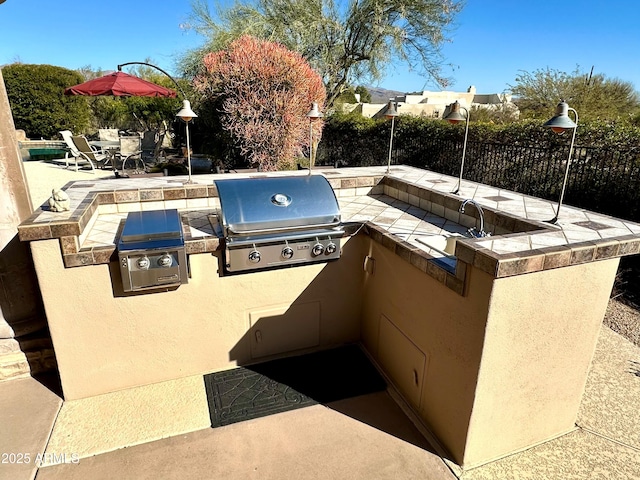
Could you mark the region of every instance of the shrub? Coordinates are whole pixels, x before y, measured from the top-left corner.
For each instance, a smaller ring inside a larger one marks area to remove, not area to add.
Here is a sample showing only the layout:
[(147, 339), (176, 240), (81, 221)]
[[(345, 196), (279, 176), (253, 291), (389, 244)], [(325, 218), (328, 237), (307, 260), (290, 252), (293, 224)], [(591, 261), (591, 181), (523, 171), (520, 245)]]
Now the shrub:
[(63, 68), (49, 65), (32, 65), (16, 63), (3, 67), (2, 71), (16, 129), (23, 129), (29, 138), (54, 138), (60, 130), (68, 129), (75, 133), (85, 133), (90, 125), (91, 111), (86, 97), (67, 96), (63, 94), (65, 88), (85, 81), (80, 73)]
[[(234, 143), (253, 166), (259, 166), (264, 170), (275, 170), (279, 162), (290, 162), (309, 142), (309, 120), (306, 115), (313, 101), (323, 106), (326, 94), (321, 78), (298, 53), (293, 52), (281, 45), (247, 36), (243, 36), (230, 44), (227, 49), (206, 55), (203, 60), (205, 72), (195, 79), (195, 86), (206, 98), (219, 106), (220, 124), (229, 135)], [(315, 140), (319, 138), (322, 130), (322, 121), (314, 121), (313, 126)]]

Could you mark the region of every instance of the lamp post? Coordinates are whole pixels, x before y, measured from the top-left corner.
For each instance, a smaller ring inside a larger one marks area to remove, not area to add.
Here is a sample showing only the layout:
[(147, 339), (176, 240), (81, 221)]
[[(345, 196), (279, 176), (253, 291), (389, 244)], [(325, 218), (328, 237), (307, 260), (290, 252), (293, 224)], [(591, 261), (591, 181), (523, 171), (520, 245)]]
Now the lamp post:
[(310, 176), (313, 164), (313, 129), (313, 122), (318, 119), (323, 117), (323, 113), (319, 110), (317, 102), (313, 102), (310, 111), (305, 115), (309, 118), (310, 132), (310, 139), (309, 162), (309, 174)]
[[(460, 190), (464, 167), (468, 135), (469, 121), (469, 111), (457, 101), (450, 105), (450, 112), (444, 119), (453, 124), (457, 124), (463, 121), (466, 121), (465, 131), (461, 164), (458, 182), (456, 189), (450, 193), (457, 194)], [(459, 110), (464, 110), (466, 117), (461, 114)]]
[(390, 99), (387, 109), (384, 113), (385, 118), (391, 119), (391, 128), (389, 149), (388, 162), (386, 173), (388, 174), (390, 171), (390, 167), (392, 154), (392, 150), (394, 130), (395, 117), (399, 116), (396, 106), (396, 104)]
[(186, 137), (187, 158), (188, 162), (188, 179), (186, 183), (193, 183), (191, 177), (192, 172), (191, 167), (191, 154), (190, 150), (189, 127), (189, 123), (192, 119), (198, 117), (191, 109), (189, 100), (184, 99), (183, 102), (183, 106), (181, 110), (175, 116), (185, 121)]
[[(569, 107), (567, 103), (563, 99), (557, 106), (554, 116), (543, 125), (549, 127), (555, 132), (562, 135), (566, 129), (573, 129), (573, 133), (570, 145), (569, 154), (565, 170), (563, 183), (557, 209), (554, 218), (547, 222), (554, 224), (557, 222), (560, 209), (562, 205), (568, 178), (569, 171), (573, 152), (576, 134), (578, 122), (578, 115), (576, 110)], [(575, 122), (571, 120), (568, 114), (569, 110), (573, 112), (575, 116)]]

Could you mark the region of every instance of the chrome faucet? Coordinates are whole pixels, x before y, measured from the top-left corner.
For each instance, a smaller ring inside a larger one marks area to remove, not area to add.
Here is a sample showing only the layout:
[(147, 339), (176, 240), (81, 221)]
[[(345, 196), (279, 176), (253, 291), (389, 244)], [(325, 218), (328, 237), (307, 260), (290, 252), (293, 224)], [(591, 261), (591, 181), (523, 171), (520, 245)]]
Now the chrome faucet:
[(475, 201), (471, 199), (465, 199), (462, 203), (459, 209), (460, 214), (465, 212), (465, 206), (470, 203), (474, 205), (479, 212), (480, 220), (480, 229), (478, 232), (475, 227), (470, 228), (467, 232), (472, 236), (478, 238), (489, 236), (492, 235), (484, 231), (484, 212), (481, 206)]

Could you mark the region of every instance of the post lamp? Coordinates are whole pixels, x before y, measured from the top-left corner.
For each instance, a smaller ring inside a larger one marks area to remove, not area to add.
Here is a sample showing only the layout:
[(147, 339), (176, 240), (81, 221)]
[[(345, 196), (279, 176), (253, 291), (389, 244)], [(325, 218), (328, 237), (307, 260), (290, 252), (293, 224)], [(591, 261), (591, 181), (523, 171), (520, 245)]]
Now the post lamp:
[(392, 150), (394, 130), (395, 117), (399, 115), (397, 110), (396, 105), (391, 99), (388, 104), (387, 110), (383, 114), (386, 119), (391, 119), (391, 128), (389, 150), (387, 170), (386, 173), (388, 174), (390, 171), (390, 167), (392, 154)]
[[(565, 170), (563, 183), (556, 213), (554, 218), (547, 222), (554, 224), (557, 222), (560, 209), (562, 205), (568, 178), (569, 171), (573, 152), (576, 134), (578, 122), (578, 115), (576, 110), (569, 107), (567, 103), (563, 99), (557, 106), (554, 116), (543, 125), (549, 127), (555, 132), (562, 135), (567, 129), (573, 129), (573, 133), (570, 145), (569, 154)], [(568, 114), (569, 110), (573, 112), (575, 116), (575, 122), (571, 120)]]
[(319, 110), (317, 102), (313, 102), (310, 111), (305, 115), (309, 118), (310, 132), (310, 139), (309, 162), (309, 174), (310, 176), (313, 164), (313, 129), (313, 122), (318, 119), (323, 117), (323, 113)]
[[(444, 119), (453, 124), (457, 124), (463, 121), (466, 122), (462, 156), (460, 171), (457, 187), (450, 193), (457, 194), (460, 190), (464, 167), (468, 135), (469, 121), (469, 111), (457, 101), (454, 103), (450, 104), (450, 112)], [(467, 116), (463, 116), (460, 112), (463, 109)]]
[(187, 158), (188, 162), (188, 179), (186, 183), (193, 183), (191, 177), (192, 172), (191, 167), (191, 153), (190, 148), (189, 127), (189, 123), (192, 119), (198, 116), (192, 111), (189, 100), (184, 99), (183, 102), (183, 106), (181, 110), (175, 116), (179, 118), (185, 122), (186, 138)]

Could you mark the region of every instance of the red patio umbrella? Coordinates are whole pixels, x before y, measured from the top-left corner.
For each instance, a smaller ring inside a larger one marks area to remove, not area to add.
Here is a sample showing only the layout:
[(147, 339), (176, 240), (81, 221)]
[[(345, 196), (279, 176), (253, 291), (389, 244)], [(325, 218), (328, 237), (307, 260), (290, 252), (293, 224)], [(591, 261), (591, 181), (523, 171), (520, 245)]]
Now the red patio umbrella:
[(140, 78), (120, 71), (117, 71), (101, 77), (87, 81), (78, 85), (66, 88), (64, 92), (65, 95), (77, 95), (98, 96), (102, 95), (125, 96), (172, 97), (176, 97), (176, 92)]

